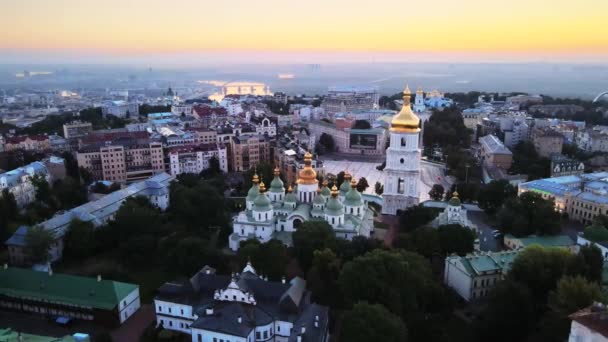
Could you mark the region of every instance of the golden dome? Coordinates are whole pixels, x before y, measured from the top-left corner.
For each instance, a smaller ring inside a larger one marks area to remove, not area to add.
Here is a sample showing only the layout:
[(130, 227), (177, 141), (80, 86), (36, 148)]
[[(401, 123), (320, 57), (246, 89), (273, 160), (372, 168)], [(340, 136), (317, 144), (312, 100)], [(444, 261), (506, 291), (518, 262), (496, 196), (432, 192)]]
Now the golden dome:
[(275, 176), (279, 176), (280, 174), (280, 170), (278, 166), (275, 166), (274, 170), (274, 174)]
[(410, 97), (411, 99), (411, 92), (408, 85), (404, 91), (403, 106), (400, 112), (392, 119), (390, 131), (395, 132), (411, 133), (415, 133), (420, 131), (419, 124), (420, 126), (420, 120), (418, 116), (412, 111)]
[(331, 190), (331, 195), (334, 199), (335, 198), (338, 196), (338, 187), (337, 189), (336, 185), (333, 185), (332, 189)]
[(312, 155), (307, 151), (304, 157), (304, 168), (299, 172), (299, 176), (297, 182), (299, 184), (316, 184), (318, 183), (317, 179), (317, 175), (316, 171), (312, 167)]
[(355, 179), (353, 178), (351, 182), (351, 186), (352, 188), (356, 188), (357, 187), (357, 183)]
[(253, 176), (252, 181), (253, 184), (258, 184), (259, 182), (259, 176), (257, 175), (257, 171)]
[(262, 181), (259, 186), (259, 192), (262, 193), (266, 191), (265, 185), (263, 181)]

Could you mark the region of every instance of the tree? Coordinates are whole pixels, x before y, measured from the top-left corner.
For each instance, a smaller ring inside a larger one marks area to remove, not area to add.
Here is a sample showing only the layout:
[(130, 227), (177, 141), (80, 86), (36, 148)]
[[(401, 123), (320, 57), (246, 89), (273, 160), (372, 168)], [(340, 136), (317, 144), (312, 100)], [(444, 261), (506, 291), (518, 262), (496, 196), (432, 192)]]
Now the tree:
[(576, 256), (566, 249), (556, 248), (544, 248), (537, 245), (528, 247), (524, 250), (515, 258), (507, 277), (513, 280), (527, 285), (530, 290), (539, 303), (544, 303), (548, 294), (556, 288), (557, 282), (562, 276), (569, 275), (575, 275), (583, 273), (577, 261)]
[(437, 210), (433, 208), (425, 207), (422, 205), (416, 205), (408, 208), (400, 213), (399, 217), (400, 231), (405, 232), (412, 231), (428, 223), (432, 220), (437, 216)]
[(578, 257), (581, 258), (586, 267), (584, 274), (586, 278), (590, 281), (600, 284), (602, 283), (602, 276), (604, 260), (602, 253), (600, 249), (594, 245), (586, 245), (580, 247)]
[(214, 252), (213, 248), (208, 241), (194, 236), (189, 236), (170, 243), (167, 243), (162, 246), (163, 252), (167, 259), (167, 268), (172, 271), (176, 271), (180, 274), (192, 274), (200, 269), (210, 257), (208, 256)]
[(394, 243), (394, 247), (398, 248), (402, 248), (409, 251), (415, 252), (427, 258), (430, 258), (441, 252), (441, 246), (437, 229), (430, 227), (419, 227), (413, 231), (405, 234), (400, 234), (399, 238)]
[(327, 152), (333, 152), (335, 148), (335, 143), (333, 138), (331, 135), (324, 133), (323, 132), (319, 138), (319, 144), (320, 144), (324, 147)]
[(361, 177), (358, 182), (356, 186), (357, 190), (358, 191), (362, 193), (366, 190), (369, 186), (368, 182), (365, 177)]
[(308, 271), (311, 267), (314, 253), (315, 250), (322, 250), (327, 248), (334, 250), (336, 246), (336, 238), (335, 233), (330, 225), (325, 221), (305, 221), (292, 235), (294, 253), (299, 262), (300, 266), (304, 271)]
[(428, 194), (432, 200), (438, 201), (442, 200), (444, 193), (444, 187), (440, 184), (434, 184)]
[(400, 342), (407, 341), (407, 330), (405, 325), (399, 316), (397, 316), (389, 311), (383, 306), (379, 304), (369, 304), (366, 302), (359, 302), (350, 310), (345, 312), (342, 318), (342, 323), (339, 335), (339, 341), (357, 342), (377, 341)]
[(52, 192), (58, 203), (60, 208), (65, 209), (70, 209), (85, 203), (87, 202), (87, 192), (85, 187), (81, 185), (79, 181), (70, 177), (66, 177), (62, 180), (57, 180), (53, 185)]
[(550, 176), (551, 163), (548, 158), (541, 157), (538, 155), (532, 142), (528, 141), (522, 141), (516, 145), (512, 152), (513, 152), (513, 163), (509, 171), (512, 173), (528, 174), (528, 180), (532, 180), (542, 178), (546, 178)]
[(488, 299), (488, 304), (478, 316), (479, 318), (476, 324), (480, 341), (494, 341), (499, 342), (524, 341), (525, 339), (534, 328), (538, 319), (538, 315), (535, 308), (535, 299), (532, 293), (525, 285), (509, 280), (504, 280), (496, 286), (494, 290), (490, 292)]
[(445, 256), (454, 253), (463, 256), (474, 251), (474, 247), (475, 235), (471, 229), (457, 224), (453, 224), (449, 225), (444, 225), (439, 227), (438, 232), (438, 236), (442, 252)]
[(384, 191), (384, 187), (381, 183), (377, 181), (375, 184), (374, 190), (377, 195), (382, 195)]
[(478, 196), (479, 207), (483, 209), (488, 215), (493, 215), (501, 208), (506, 199), (512, 198), (517, 195), (517, 191), (515, 187), (510, 184), (507, 180), (501, 179), (503, 180), (493, 180), (489, 183), (481, 187)]
[(63, 255), (76, 259), (82, 259), (92, 255), (96, 247), (96, 243), (94, 227), (91, 222), (85, 222), (78, 219), (75, 219), (70, 222), (63, 238), (64, 246)]
[(584, 238), (590, 241), (595, 242), (603, 242), (608, 241), (608, 230), (606, 226), (602, 226), (596, 225), (594, 222), (594, 224), (590, 226), (585, 228), (583, 235)]
[(245, 265), (250, 259), (258, 274), (267, 276), (272, 280), (278, 281), (285, 276), (288, 259), (287, 249), (281, 241), (274, 239), (262, 244), (258, 239), (250, 239), (245, 241), (241, 242), (240, 247), (237, 254), (240, 260), (240, 264)]
[(425, 123), (423, 135), (423, 141), (425, 146), (432, 146), (437, 145), (443, 148), (447, 146), (469, 147), (470, 143), (471, 131), (464, 125), (464, 121), (460, 110), (455, 107), (439, 110), (434, 110), (429, 120)]
[(25, 237), (25, 244), (28, 252), (31, 259), (34, 263), (46, 263), (49, 257), (49, 253), (54, 242), (55, 238), (52, 232), (47, 230), (40, 226), (34, 226), (32, 227), (28, 227)]
[(104, 331), (102, 332), (96, 333), (95, 336), (94, 341), (99, 342), (113, 342), (113, 339), (110, 333), (106, 331)]
[(560, 215), (555, 209), (553, 200), (543, 199), (541, 195), (533, 192), (526, 192), (517, 197), (508, 199), (498, 213), (497, 217), (502, 231), (506, 233), (510, 233), (518, 237), (534, 234), (545, 235), (550, 235), (560, 233)]
[(320, 304), (336, 307), (341, 304), (341, 298), (338, 283), (338, 279), (341, 264), (339, 259), (331, 249), (326, 248), (322, 250), (315, 250), (313, 253), (313, 259), (311, 267), (306, 278), (308, 286), (312, 293), (313, 301)]
[(36, 196), (36, 200), (47, 205), (51, 205), (51, 191), (50, 186), (46, 179), (40, 175), (36, 175), (32, 177), (31, 181), (35, 189)]
[[(340, 273), (339, 282), (346, 305), (352, 305), (360, 301), (382, 304), (393, 313), (402, 317), (407, 318), (419, 313), (423, 313), (431, 309), (428, 304), (433, 301), (431, 297), (433, 281), (430, 266), (427, 260), (418, 254), (404, 251), (387, 251), (379, 249), (375, 250), (346, 263)], [(436, 307), (432, 310), (444, 309)]]

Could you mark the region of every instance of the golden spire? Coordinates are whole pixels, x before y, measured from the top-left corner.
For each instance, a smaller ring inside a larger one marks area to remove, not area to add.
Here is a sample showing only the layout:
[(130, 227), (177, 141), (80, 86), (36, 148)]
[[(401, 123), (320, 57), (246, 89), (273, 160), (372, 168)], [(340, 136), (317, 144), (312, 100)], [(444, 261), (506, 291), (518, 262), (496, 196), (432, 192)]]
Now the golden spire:
[(454, 197), (458, 198), (459, 196), (459, 192), (458, 194), (457, 190), (455, 190), (452, 195)]
[(331, 195), (334, 199), (335, 198), (338, 196), (338, 190), (336, 186), (334, 185), (331, 190)]
[(265, 185), (263, 181), (263, 179), (260, 183), (259, 188), (259, 192), (262, 193), (266, 191)]
[(257, 169), (254, 174), (252, 179), (252, 183), (257, 185), (259, 182), (259, 177), (257, 173)]
[(327, 187), (328, 186), (328, 182), (326, 178), (324, 178), (322, 183), (323, 187)]
[(292, 185), (290, 184), (287, 190), (288, 193), (291, 193), (293, 190)]
[(275, 166), (274, 170), (274, 174), (275, 176), (279, 176), (280, 174), (280, 170), (278, 166)]
[(353, 178), (351, 182), (351, 186), (353, 189), (356, 188), (357, 184), (356, 180)]
[(345, 170), (344, 173), (344, 178), (345, 180), (349, 180), (352, 179), (352, 175), (347, 171), (349, 170)]
[(420, 87), (418, 87), (416, 93), (417, 94), (423, 94), (423, 89)]
[(411, 92), (408, 84), (404, 91), (403, 102), (403, 106), (400, 112), (392, 119), (390, 131), (394, 132), (405, 133), (416, 133), (420, 131), (419, 127), (420, 123), (420, 119), (413, 112), (411, 108)]

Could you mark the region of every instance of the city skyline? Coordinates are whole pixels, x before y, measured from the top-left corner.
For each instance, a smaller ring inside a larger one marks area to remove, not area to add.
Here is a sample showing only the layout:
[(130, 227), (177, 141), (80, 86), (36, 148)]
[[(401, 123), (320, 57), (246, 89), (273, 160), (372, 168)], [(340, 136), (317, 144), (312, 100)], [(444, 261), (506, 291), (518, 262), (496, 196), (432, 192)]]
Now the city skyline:
[(46, 1), (25, 0), (4, 4), (0, 20), (0, 49), (7, 59), (58, 57), (89, 60), (95, 56), (106, 59), (173, 58), (182, 61), (196, 60), (201, 54), (208, 54), (220, 61), (230, 55), (229, 61), (247, 62), (250, 56), (242, 56), (247, 52), (271, 62), (291, 60), (354, 61), (418, 61), (450, 59), (454, 61), (568, 61), (573, 62), (600, 61), (608, 55), (608, 29), (603, 23), (603, 15), (608, 9), (608, 3), (600, 0), (588, 0), (579, 2), (538, 0), (490, 1), (473, 0), (462, 2), (439, 0), (432, 2), (384, 0), (354, 4), (346, 0), (294, 2), (267, 0), (255, 2), (241, 1), (207, 3), (189, 0), (176, 0), (170, 3), (158, 0), (140, 1), (80, 1), (70, 0)]

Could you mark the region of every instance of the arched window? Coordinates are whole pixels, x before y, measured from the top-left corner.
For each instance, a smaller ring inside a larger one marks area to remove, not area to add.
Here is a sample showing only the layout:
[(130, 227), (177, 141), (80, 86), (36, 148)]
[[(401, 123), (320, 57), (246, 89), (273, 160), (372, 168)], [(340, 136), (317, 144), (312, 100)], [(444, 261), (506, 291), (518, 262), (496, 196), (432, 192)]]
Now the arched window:
[(403, 194), (405, 191), (405, 182), (403, 178), (398, 178), (398, 187), (397, 191), (399, 194)]
[(404, 147), (406, 146), (406, 140), (403, 136), (401, 139), (401, 146)]

